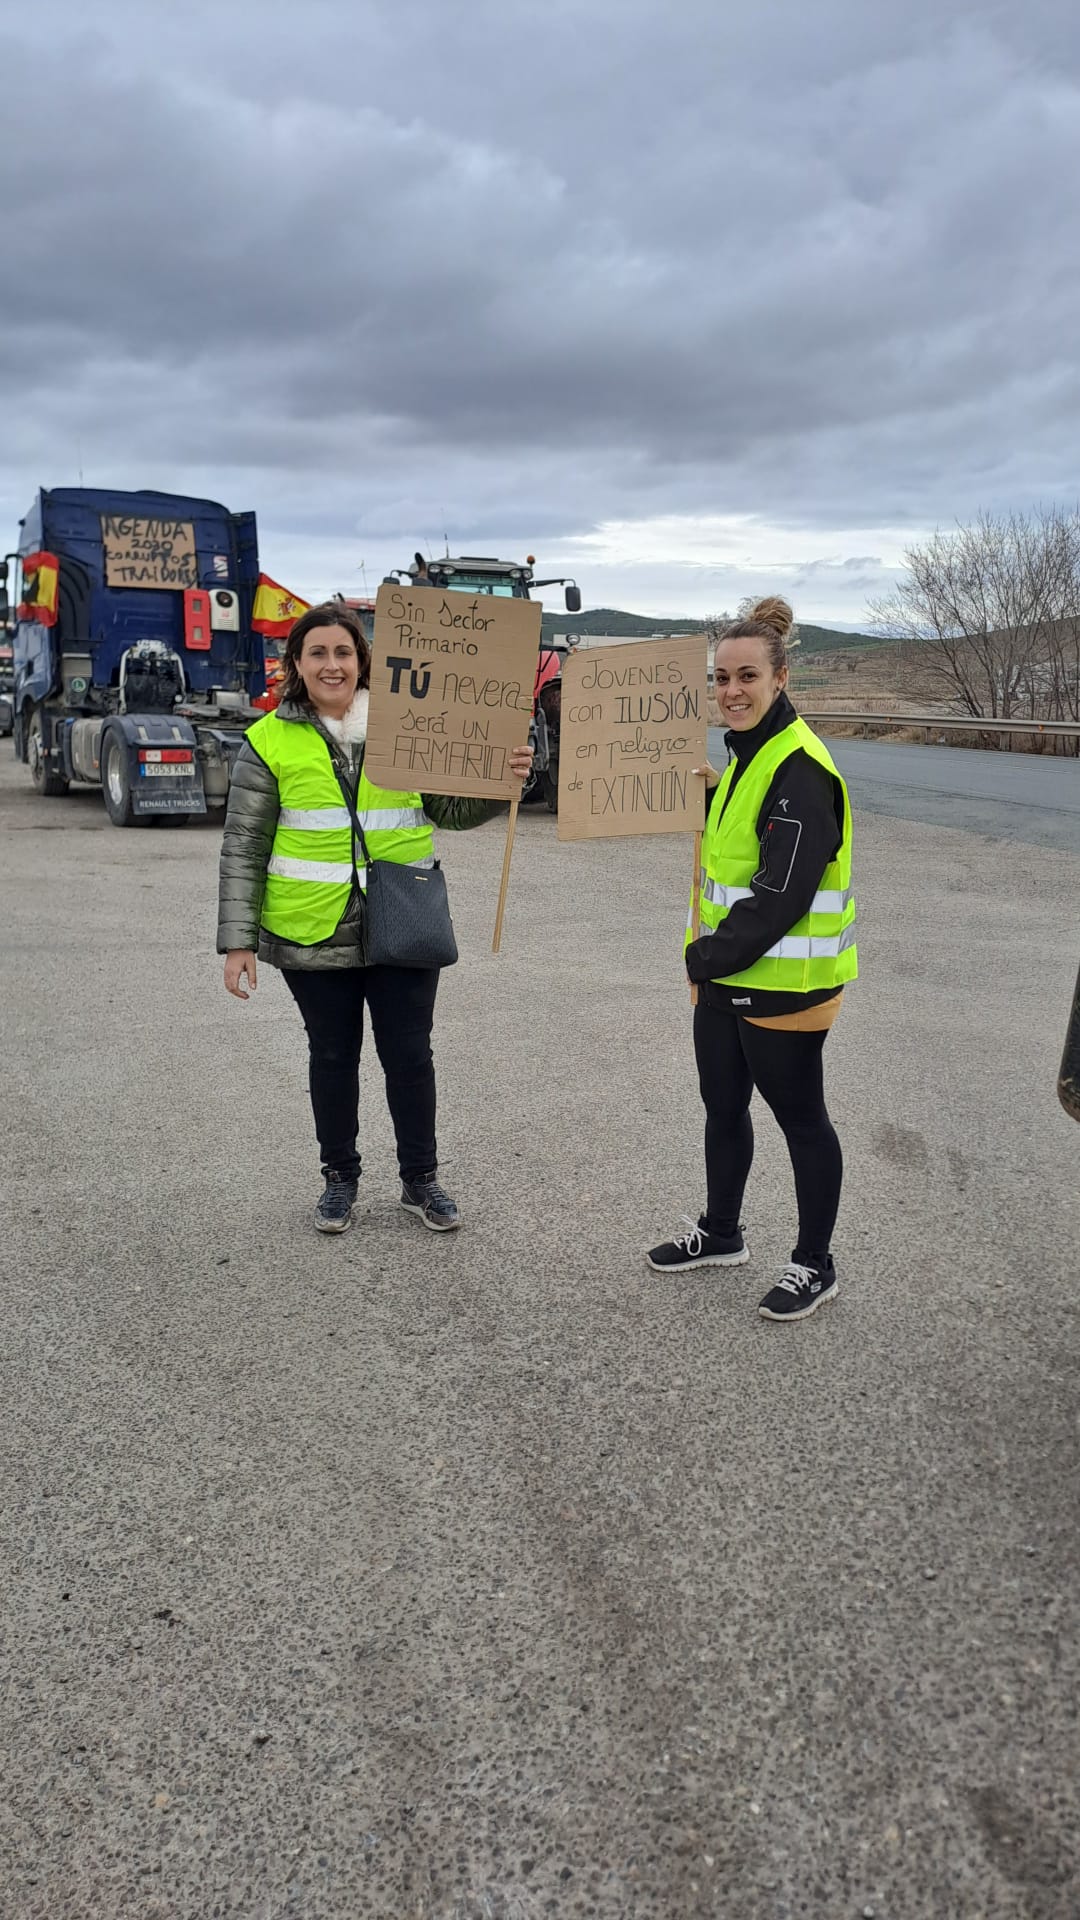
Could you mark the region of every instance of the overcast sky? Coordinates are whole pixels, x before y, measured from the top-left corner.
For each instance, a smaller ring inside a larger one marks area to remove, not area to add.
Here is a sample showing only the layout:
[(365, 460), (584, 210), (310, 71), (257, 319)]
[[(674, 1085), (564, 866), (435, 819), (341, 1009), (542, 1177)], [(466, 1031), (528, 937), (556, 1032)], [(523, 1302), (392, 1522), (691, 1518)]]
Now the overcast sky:
[(813, 0), (303, 0), (35, 0), (2, 29), (4, 232), (0, 516), (8, 544), (37, 486), (74, 483), (198, 492), (259, 513), (263, 566), (304, 597), (369, 588), (418, 546), (522, 557), (577, 574), (586, 603), (675, 615), (731, 608), (746, 591), (786, 589), (804, 618), (855, 625), (914, 537), (980, 509), (1078, 498), (1080, 13), (1075, 0)]

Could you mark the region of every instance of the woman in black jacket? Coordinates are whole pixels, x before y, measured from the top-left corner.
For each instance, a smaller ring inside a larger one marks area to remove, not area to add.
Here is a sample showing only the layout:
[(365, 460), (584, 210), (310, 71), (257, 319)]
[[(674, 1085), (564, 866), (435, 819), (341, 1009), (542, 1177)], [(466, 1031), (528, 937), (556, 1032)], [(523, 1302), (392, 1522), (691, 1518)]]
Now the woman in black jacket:
[(691, 1230), (653, 1249), (647, 1260), (659, 1272), (743, 1264), (749, 1257), (738, 1219), (755, 1145), (749, 1107), (756, 1086), (785, 1134), (795, 1180), (800, 1225), (791, 1261), (759, 1306), (762, 1315), (775, 1321), (803, 1318), (838, 1291), (830, 1241), (838, 1210), (842, 1175), (842, 1152), (823, 1099), (822, 1051), (846, 982), (856, 977), (855, 906), (851, 883), (851, 814), (845, 785), (822, 741), (801, 721), (787, 695), (787, 648), (793, 613), (784, 600), (763, 600), (730, 627), (715, 648), (715, 683), (731, 759), (723, 777), (703, 768), (714, 793), (703, 843), (700, 937), (686, 936), (687, 976), (697, 989), (694, 1040), (706, 1120), (707, 1207)]

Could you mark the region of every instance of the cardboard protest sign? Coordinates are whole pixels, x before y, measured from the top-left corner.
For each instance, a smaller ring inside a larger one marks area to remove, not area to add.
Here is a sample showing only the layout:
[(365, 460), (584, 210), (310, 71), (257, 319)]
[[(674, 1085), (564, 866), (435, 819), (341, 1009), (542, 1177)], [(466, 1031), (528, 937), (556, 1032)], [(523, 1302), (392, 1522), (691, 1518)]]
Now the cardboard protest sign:
[(692, 772), (707, 760), (706, 641), (703, 635), (579, 651), (567, 658), (562, 673), (558, 837), (564, 841), (646, 833), (701, 832), (705, 819), (706, 782)]
[(507, 799), (520, 798), (521, 782), (508, 773), (510, 752), (528, 743), (541, 630), (540, 603), (458, 591), (384, 583), (376, 601), (365, 768), (370, 781), (392, 790)]
[(101, 518), (107, 585), (113, 587), (163, 587), (184, 589), (199, 586), (193, 522), (178, 520), (103, 514)]

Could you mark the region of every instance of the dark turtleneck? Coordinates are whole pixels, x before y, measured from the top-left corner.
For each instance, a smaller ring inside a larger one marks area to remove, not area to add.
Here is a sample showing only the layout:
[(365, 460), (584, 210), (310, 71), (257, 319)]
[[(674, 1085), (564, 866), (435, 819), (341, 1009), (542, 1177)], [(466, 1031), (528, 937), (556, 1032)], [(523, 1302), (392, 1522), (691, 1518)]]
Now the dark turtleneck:
[(741, 731), (731, 730), (725, 733), (725, 743), (731, 755), (736, 758), (741, 767), (749, 763), (764, 742), (788, 726), (796, 717), (796, 711), (786, 693), (781, 692), (763, 718), (755, 727)]
[[(832, 989), (805, 994), (715, 985), (717, 977), (744, 971), (781, 939), (808, 911), (825, 869), (842, 844), (843, 798), (839, 785), (821, 765), (800, 749), (786, 758), (770, 785), (758, 817), (757, 831), (762, 847), (762, 866), (750, 882), (751, 897), (736, 903), (715, 933), (705, 934), (686, 949), (688, 977), (700, 986), (703, 1003), (746, 1014), (770, 1015), (793, 1011), (832, 997)], [(728, 732), (724, 738), (736, 766), (728, 796), (763, 744), (792, 723), (797, 712), (783, 691), (763, 719), (752, 729)], [(782, 843), (781, 871), (770, 851)], [(770, 820), (784, 825), (773, 837), (767, 835)]]

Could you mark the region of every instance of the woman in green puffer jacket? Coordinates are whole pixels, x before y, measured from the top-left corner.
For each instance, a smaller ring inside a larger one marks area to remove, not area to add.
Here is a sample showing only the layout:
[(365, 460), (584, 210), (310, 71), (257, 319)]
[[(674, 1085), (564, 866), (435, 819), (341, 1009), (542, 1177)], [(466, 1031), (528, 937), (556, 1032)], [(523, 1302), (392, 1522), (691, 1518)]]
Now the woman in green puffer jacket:
[[(459, 1209), (439, 1184), (435, 1132), (436, 1090), (430, 1042), (439, 971), (365, 964), (363, 892), (356, 885), (352, 828), (339, 783), (346, 779), (373, 857), (410, 864), (431, 864), (433, 826), (460, 830), (480, 825), (502, 811), (503, 802), (382, 791), (367, 780), (364, 768), (370, 653), (356, 614), (335, 602), (310, 608), (293, 627), (285, 648), (282, 704), (250, 730), (233, 767), (221, 855), (217, 949), (225, 956), (224, 985), (242, 1001), (257, 984), (257, 958), (279, 968), (301, 1012), (308, 1038), (310, 1094), (323, 1167), (324, 1189), (314, 1212), (319, 1232), (342, 1232), (351, 1226), (361, 1165), (358, 1150), (359, 1062), (367, 1007), (397, 1140), (403, 1206), (436, 1232), (458, 1227)], [(531, 768), (532, 750), (526, 746), (511, 757), (511, 772), (523, 781)]]

